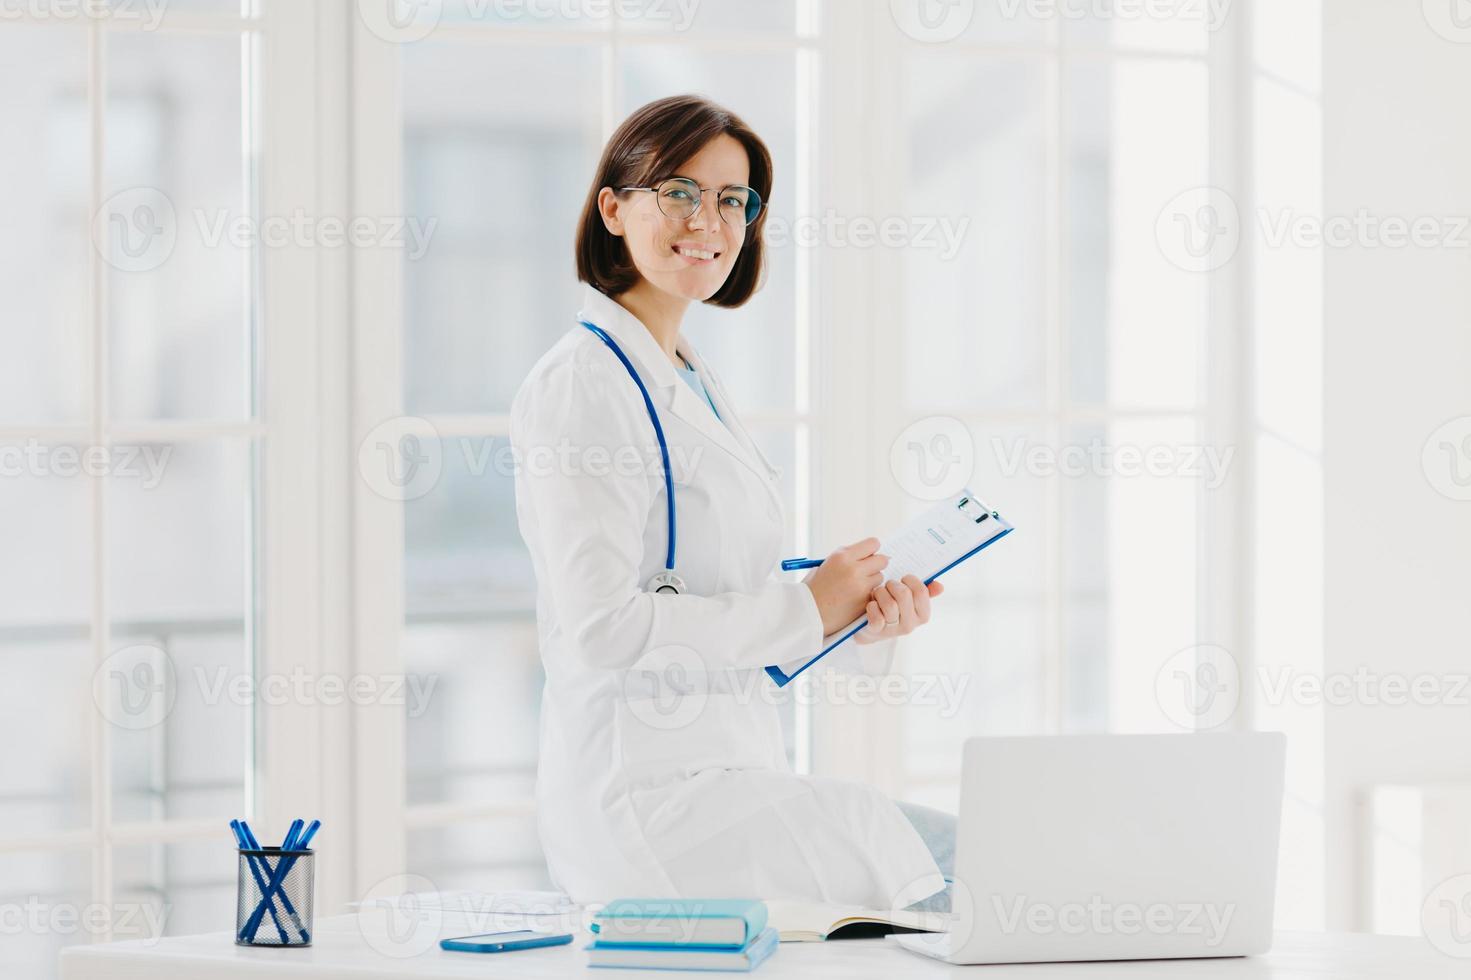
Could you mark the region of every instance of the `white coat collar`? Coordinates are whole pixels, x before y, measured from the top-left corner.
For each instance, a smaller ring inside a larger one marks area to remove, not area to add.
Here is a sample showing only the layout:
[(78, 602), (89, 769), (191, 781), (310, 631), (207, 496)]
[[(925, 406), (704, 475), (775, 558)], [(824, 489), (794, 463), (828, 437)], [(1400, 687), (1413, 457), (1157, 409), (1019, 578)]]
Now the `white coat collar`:
[(670, 389), (667, 408), (755, 472), (779, 505), (779, 493), (775, 485), (777, 471), (765, 458), (740, 422), (721, 385), (683, 333), (677, 337), (676, 348), (698, 373), (719, 414), (718, 419), (687, 383), (681, 382), (672, 363), (640, 320), (610, 297), (589, 285), (585, 285), (578, 317), (603, 329), (613, 338), (638, 370), (657, 405), (664, 401), (654, 396), (653, 388)]

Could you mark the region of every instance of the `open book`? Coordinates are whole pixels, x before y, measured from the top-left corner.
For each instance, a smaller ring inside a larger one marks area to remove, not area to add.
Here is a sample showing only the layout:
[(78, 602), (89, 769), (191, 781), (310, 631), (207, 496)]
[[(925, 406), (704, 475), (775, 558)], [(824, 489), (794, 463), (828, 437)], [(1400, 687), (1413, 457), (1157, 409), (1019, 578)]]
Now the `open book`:
[(896, 932), (947, 932), (953, 917), (950, 913), (868, 909), (856, 906), (833, 905), (777, 899), (767, 900), (768, 924), (776, 928), (781, 942), (809, 942), (849, 938), (866, 938)]

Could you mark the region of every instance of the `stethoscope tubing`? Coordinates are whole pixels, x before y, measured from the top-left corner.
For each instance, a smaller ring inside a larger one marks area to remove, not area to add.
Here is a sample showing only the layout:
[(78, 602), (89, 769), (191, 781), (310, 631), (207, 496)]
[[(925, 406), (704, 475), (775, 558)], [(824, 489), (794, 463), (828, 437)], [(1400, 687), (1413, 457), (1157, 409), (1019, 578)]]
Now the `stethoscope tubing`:
[(579, 320), (580, 324), (602, 340), (617, 357), (637, 386), (642, 397), (655, 433), (660, 452), (666, 493), (668, 536), (665, 565), (666, 571), (673, 572), (675, 568), (676, 552), (676, 513), (672, 473), (667, 443), (657, 412), (647, 388), (633, 365), (616, 341), (601, 328), (585, 320)]

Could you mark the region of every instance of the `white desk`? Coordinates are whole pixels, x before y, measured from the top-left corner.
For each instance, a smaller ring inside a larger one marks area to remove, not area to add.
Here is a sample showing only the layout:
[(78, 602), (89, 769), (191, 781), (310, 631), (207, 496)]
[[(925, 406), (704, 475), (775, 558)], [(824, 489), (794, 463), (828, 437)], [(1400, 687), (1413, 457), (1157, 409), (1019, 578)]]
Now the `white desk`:
[[(584, 934), (576, 933), (572, 945), (494, 954), (447, 953), (435, 947), (417, 956), (390, 956), (373, 948), (354, 915), (318, 919), (313, 947), (302, 949), (237, 948), (229, 931), (205, 935), (69, 948), (61, 956), (61, 980), (170, 980), (304, 978), (311, 980), (414, 980), (418, 978), (585, 978), (669, 980), (678, 974), (670, 971), (588, 970)], [(1349, 980), (1353, 978), (1464, 980), (1471, 975), (1471, 961), (1446, 956), (1422, 939), (1348, 934), (1287, 933), (1278, 935), (1273, 952), (1260, 958), (968, 967), (948, 965), (901, 949), (889, 939), (838, 940), (827, 943), (784, 943), (754, 974), (773, 980), (832, 978), (953, 977), (969, 980), (1111, 980), (1115, 978), (1255, 978), (1259, 980)], [(456, 924), (447, 924), (443, 935), (463, 935)]]

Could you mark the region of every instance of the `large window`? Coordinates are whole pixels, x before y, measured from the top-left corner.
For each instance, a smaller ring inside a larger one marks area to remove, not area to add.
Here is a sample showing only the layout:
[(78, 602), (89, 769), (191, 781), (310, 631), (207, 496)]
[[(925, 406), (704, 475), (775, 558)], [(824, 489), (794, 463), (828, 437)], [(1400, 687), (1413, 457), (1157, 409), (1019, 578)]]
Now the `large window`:
[[(1209, 185), (1211, 140), (1207, 57), (1211, 26), (1187, 13), (1170, 19), (1108, 17), (1099, 7), (1019, 5), (1009, 17), (998, 7), (948, 31), (898, 17), (880, 35), (901, 92), (888, 198), (917, 234), (886, 259), (903, 327), (886, 411), (895, 413), (903, 441), (938, 467), (953, 458), (955, 475), (1006, 512), (1020, 530), (981, 561), (952, 575), (935, 624), (899, 644), (903, 671), (948, 677), (956, 687), (938, 702), (904, 704), (898, 714), (902, 750), (892, 778), (905, 796), (951, 809), (957, 807), (959, 752), (970, 734), (1171, 729), (1155, 701), (1155, 674), (1171, 652), (1196, 645), (1203, 496), (1211, 491), (1195, 464), (1208, 443), (1207, 402), (1230, 394), (1208, 390), (1205, 380), (1209, 277), (1177, 261), (1154, 220), (1180, 192)], [(927, 487), (901, 479), (899, 505), (912, 512), (926, 505)], [(934, 247), (918, 247), (922, 219), (951, 232)]]
[(258, 636), (257, 545), (263, 423), (256, 369), (259, 315), (257, 250), (211, 237), (212, 228), (254, 218), (257, 206), (257, 22), (236, 3), (193, 4), (187, 18), (153, 19), (141, 9), (79, 11), (83, 5), (31, 5), (0, 25), (0, 188), (7, 230), (0, 245), (0, 460), (0, 537), (0, 662), (5, 678), (0, 714), (0, 905), (25, 917), (18, 935), (8, 914), (0, 972), (10, 976), (52, 976), (58, 948), (68, 943), (215, 929), (233, 914), (234, 877), (220, 828), (253, 806), (255, 727), (250, 702), (225, 695), (232, 680), (254, 676)]
[[(541, 683), (531, 566), (515, 524), (513, 478), (505, 457), (508, 405), (529, 368), (574, 322), (580, 291), (573, 263), (572, 234), (603, 144), (617, 122), (639, 105), (665, 95), (700, 91), (735, 108), (769, 142), (778, 174), (772, 214), (789, 216), (807, 194), (814, 41), (809, 30), (811, 3), (700, 4), (691, 23), (680, 21), (675, 4), (554, 12), (552, 7), (449, 9), (424, 38), (380, 27), (364, 43), (389, 46), (375, 62), (399, 79), (402, 200), (407, 219), (433, 231), (423, 252), (402, 257), (401, 410), (431, 425), (439, 476), (405, 500), (402, 531), (403, 665), (434, 697), (405, 720), (407, 869), (444, 889), (494, 881), (520, 886), (546, 885), (532, 812)], [(806, 525), (805, 470), (810, 427), (804, 395), (810, 290), (798, 287), (809, 259), (794, 249), (777, 249), (765, 291), (738, 313), (694, 310), (686, 330), (722, 373), (786, 481), (790, 547), (796, 547)], [(796, 714), (788, 707), (790, 747), (797, 754)]]

